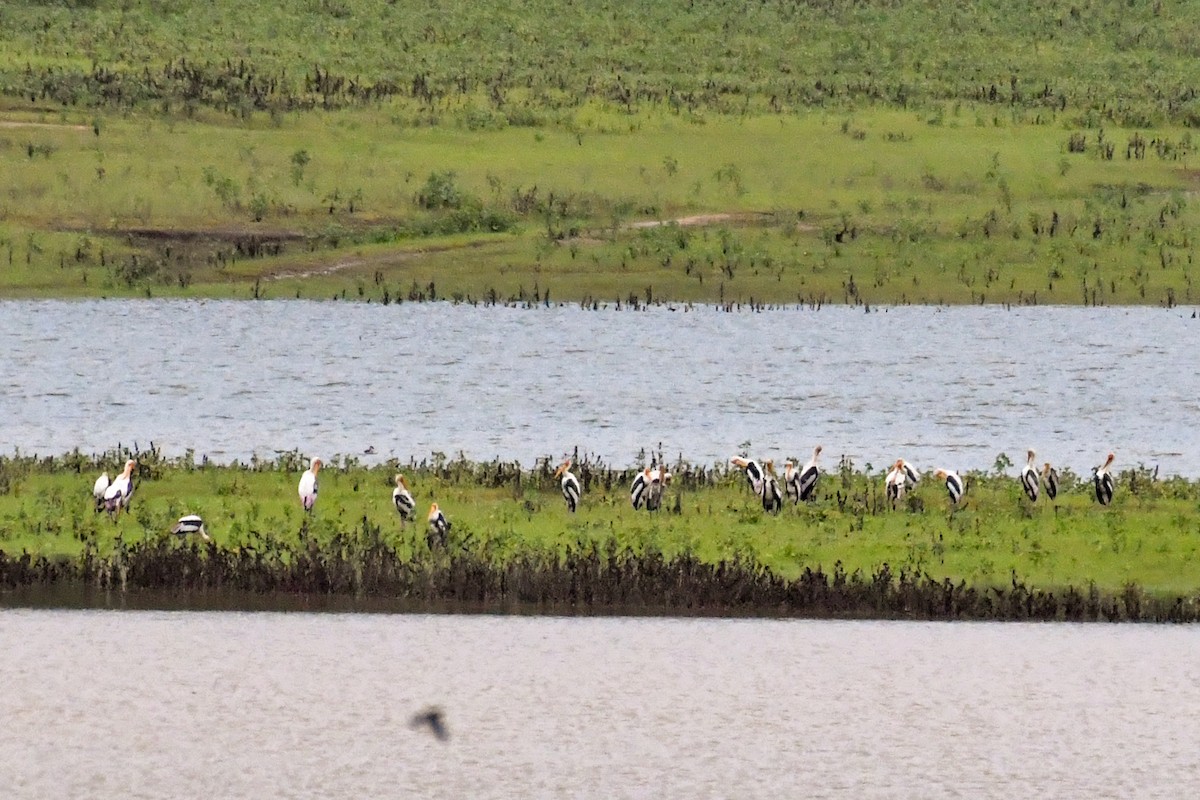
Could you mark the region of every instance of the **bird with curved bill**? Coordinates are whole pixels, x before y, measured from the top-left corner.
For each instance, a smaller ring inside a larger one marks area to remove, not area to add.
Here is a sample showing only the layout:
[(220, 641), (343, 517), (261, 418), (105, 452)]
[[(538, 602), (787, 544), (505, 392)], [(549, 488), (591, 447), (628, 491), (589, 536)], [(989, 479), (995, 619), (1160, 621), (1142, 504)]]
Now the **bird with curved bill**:
[(170, 532), (175, 535), (182, 537), (190, 535), (198, 535), (206, 541), (211, 541), (202, 518), (198, 515), (186, 515), (179, 518), (178, 522), (173, 526)]

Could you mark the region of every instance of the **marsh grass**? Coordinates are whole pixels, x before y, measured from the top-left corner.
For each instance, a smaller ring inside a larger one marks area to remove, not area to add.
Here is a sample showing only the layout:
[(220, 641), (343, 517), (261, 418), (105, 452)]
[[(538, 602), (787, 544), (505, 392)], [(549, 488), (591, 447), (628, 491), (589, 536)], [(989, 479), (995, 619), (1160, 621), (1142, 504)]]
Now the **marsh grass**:
[[(785, 117), (717, 118), (700, 125), (653, 110), (634, 117), (626, 129), (579, 135), (562, 130), (409, 128), (390, 121), (387, 111), (369, 109), (289, 116), (275, 124), (198, 122), (137, 115), (106, 120), (98, 135), (85, 128), (0, 128), (0, 183), (0, 291), (7, 296), (183, 296), (347, 298), (380, 302), (431, 298), (422, 289), (433, 283), (441, 300), (519, 302), (534, 297), (574, 302), (843, 303), (1190, 304), (1198, 301), (1192, 275), (1199, 208), (1189, 202), (1194, 185), (1192, 136), (1184, 129), (1072, 131), (1067, 125), (981, 118), (979, 109), (960, 108), (936, 126), (917, 113), (871, 109), (848, 116), (817, 112)], [(1097, 150), (1100, 135), (1131, 155), (1109, 159)], [(707, 224), (634, 225), (708, 214)], [(1068, 150), (1075, 135), (1084, 138), (1082, 153)]]
[[(361, 550), (370, 543), (393, 572), (446, 563), (445, 558), (463, 558), (460, 568), (504, 570), (513, 565), (561, 563), (613, 550), (626, 558), (685, 563), (706, 569), (737, 563), (750, 574), (767, 569), (773, 582), (797, 580), (806, 573), (857, 575), (868, 582), (882, 572), (985, 592), (1019, 585), (1060, 596), (1068, 586), (1116, 595), (1130, 586), (1157, 598), (1192, 595), (1200, 585), (1200, 485), (1181, 479), (1158, 480), (1145, 469), (1122, 473), (1113, 507), (1101, 509), (1090, 497), (1089, 486), (1066, 474), (1058, 503), (1030, 505), (1012, 475), (970, 474), (964, 506), (951, 510), (942, 487), (925, 480), (900, 511), (887, 510), (880, 475), (847, 469), (824, 476), (816, 503), (788, 507), (777, 517), (763, 514), (741, 477), (718, 467), (676, 464), (673, 484), (661, 514), (636, 513), (628, 505), (627, 487), (634, 473), (584, 458), (577, 463), (585, 494), (578, 514), (568, 514), (552, 478), (552, 458), (528, 467), (501, 462), (473, 463), (438, 455), (426, 461), (366, 468), (352, 459), (335, 459), (321, 474), (321, 493), (313, 516), (303, 514), (295, 490), (302, 462), (298, 454), (246, 465), (195, 464), (191, 458), (166, 459), (151, 451), (141, 454), (132, 512), (114, 523), (91, 510), (90, 486), (100, 468), (114, 469), (126, 453), (53, 459), (7, 458), (0, 461), (0, 548), (14, 564), (22, 555), (78, 565), (132, 548), (164, 558), (181, 547), (166, 531), (184, 513), (201, 513), (214, 537), (214, 551), (192, 548), (192, 558), (239, 559), (238, 553), (272, 551), (282, 564)], [(436, 500), (454, 524), (448, 553), (429, 552), (423, 522), (402, 526), (390, 503), (391, 477), (398, 468), (407, 474), (421, 513)]]

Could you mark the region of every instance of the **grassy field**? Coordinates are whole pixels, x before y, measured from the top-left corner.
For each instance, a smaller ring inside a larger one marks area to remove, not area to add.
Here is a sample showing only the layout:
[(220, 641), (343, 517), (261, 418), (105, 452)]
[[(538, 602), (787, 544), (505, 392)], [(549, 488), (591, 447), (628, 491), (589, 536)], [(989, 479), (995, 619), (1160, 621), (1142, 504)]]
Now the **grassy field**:
[(627, 499), (628, 473), (595, 464), (576, 469), (586, 486), (578, 514), (568, 514), (546, 467), (520, 472), (511, 465), (440, 461), (404, 467), (418, 502), (419, 522), (403, 526), (391, 505), (393, 465), (367, 468), (350, 461), (323, 469), (317, 511), (307, 521), (296, 496), (300, 461), (294, 454), (274, 463), (220, 467), (144, 457), (131, 513), (114, 522), (93, 512), (89, 489), (101, 465), (114, 475), (118, 459), (101, 464), (76, 456), (50, 462), (7, 458), (0, 466), (0, 552), (77, 556), (87, 543), (104, 555), (120, 537), (125, 542), (160, 541), (181, 514), (201, 513), (220, 548), (253, 547), (264, 535), (292, 541), (301, 533), (322, 542), (367, 524), (377, 525), (398, 553), (418, 556), (426, 553), (424, 514), (436, 500), (454, 524), (452, 546), (497, 563), (533, 553), (559, 553), (579, 544), (612, 542), (636, 552), (691, 553), (708, 564), (740, 557), (790, 579), (808, 567), (871, 574), (883, 566), (981, 587), (1007, 586), (1015, 575), (1032, 587), (1050, 589), (1094, 583), (1103, 591), (1116, 592), (1133, 582), (1152, 595), (1189, 594), (1200, 588), (1200, 484), (1179, 479), (1158, 482), (1145, 472), (1122, 473), (1112, 507), (1102, 508), (1090, 497), (1090, 484), (1067, 476), (1057, 502), (1028, 503), (1012, 475), (971, 474), (963, 507), (951, 510), (943, 486), (924, 479), (902, 509), (891, 511), (883, 500), (882, 475), (861, 473), (848, 465), (823, 477), (816, 503), (787, 508), (778, 516), (765, 515), (738, 473), (678, 465), (661, 513), (634, 512)]
[(885, 2), (631, 4), (584, 10), (561, 0), (514, 0), (463, 13), (458, 4), (323, 0), (287, 8), (227, 3), (14, 3), (0, 11), (0, 297), (195, 296), (506, 302), (571, 302), (1191, 304), (1200, 301), (1192, 284), (1199, 177), (1192, 128), (1200, 119), (1192, 73), (1194, 45), (1181, 26), (1200, 12), (1185, 2), (1135, 8), (1112, 1), (1060, 8), (986, 1), (955, 9)]

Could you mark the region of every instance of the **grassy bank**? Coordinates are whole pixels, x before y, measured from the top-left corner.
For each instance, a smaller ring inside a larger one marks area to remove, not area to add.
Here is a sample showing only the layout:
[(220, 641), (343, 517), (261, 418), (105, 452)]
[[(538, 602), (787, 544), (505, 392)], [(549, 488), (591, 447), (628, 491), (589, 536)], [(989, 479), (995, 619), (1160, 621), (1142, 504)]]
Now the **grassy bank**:
[(1178, 32), (1198, 12), (1186, 3), (1093, 3), (1078, 9), (984, 2), (958, 9), (835, 0), (825, 4), (643, 3), (584, 9), (560, 0), (515, 0), (462, 14), (459, 5), (341, 0), (280, 8), (232, 3), (15, 3), (0, 11), (0, 296), (340, 297), (387, 302), (438, 298), (480, 302), (614, 302), (1191, 304), (1200, 301), (1193, 284), (1196, 172), (1192, 127), (1200, 120), (1190, 39)]
[(395, 464), (369, 468), (347, 461), (324, 469), (316, 514), (306, 519), (295, 495), (301, 460), (293, 453), (276, 462), (229, 466), (195, 465), (185, 459), (167, 460), (143, 453), (131, 513), (114, 522), (92, 511), (90, 488), (101, 466), (113, 473), (120, 457), (0, 460), (0, 548), (10, 560), (22, 553), (54, 559), (110, 558), (133, 547), (165, 558), (181, 548), (166, 531), (184, 513), (202, 513), (222, 559), (239, 559), (239, 553), (278, 552), (279, 565), (291, 563), (299, 552), (344, 553), (368, 542), (388, 550), (394, 563), (436, 564), (425, 542), (424, 510), (435, 500), (453, 522), (450, 554), (502, 571), (506, 565), (548, 563), (609, 551), (633, 558), (682, 559), (709, 570), (735, 562), (751, 573), (766, 569), (774, 580), (798, 580), (810, 571), (829, 577), (839, 570), (868, 582), (885, 570), (892, 580), (901, 573), (984, 592), (1011, 587), (1015, 578), (1031, 590), (1061, 593), (1068, 585), (1116, 596), (1132, 585), (1157, 598), (1192, 595), (1200, 586), (1200, 484), (1182, 479), (1157, 480), (1143, 470), (1121, 474), (1112, 507), (1097, 507), (1084, 484), (1067, 475), (1057, 502), (1028, 504), (1011, 474), (971, 474), (964, 506), (951, 511), (942, 486), (925, 479), (900, 510), (890, 511), (883, 498), (881, 473), (846, 464), (823, 477), (816, 503), (786, 508), (778, 517), (764, 514), (741, 477), (723, 470), (678, 464), (662, 513), (633, 512), (626, 493), (633, 472), (588, 462), (576, 468), (585, 488), (579, 513), (568, 515), (551, 476), (552, 467), (437, 460), (403, 466), (418, 501), (420, 522), (403, 527), (389, 501)]

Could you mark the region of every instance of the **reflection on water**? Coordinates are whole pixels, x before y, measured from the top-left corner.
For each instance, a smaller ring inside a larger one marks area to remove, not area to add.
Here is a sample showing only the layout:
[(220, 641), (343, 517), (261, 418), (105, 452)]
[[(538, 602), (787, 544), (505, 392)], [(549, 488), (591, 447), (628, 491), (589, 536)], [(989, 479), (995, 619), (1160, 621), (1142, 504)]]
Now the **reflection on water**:
[[(1194, 657), (1200, 632), (1190, 627), (293, 614), (39, 611), (0, 611), (0, 719), (0, 780), (6, 798), (85, 797), (468, 797), (695, 798), (718, 797), (1195, 797), (1200, 790), (1200, 716), (1200, 670)], [(408, 725), (413, 714), (432, 705), (442, 708), (450, 737), (445, 743)]]
[(151, 440), (173, 455), (190, 448), (222, 462), (286, 450), (356, 454), (374, 445), (378, 459), (424, 457), (433, 452), (522, 461), (579, 448), (620, 466), (631, 464), (638, 450), (662, 442), (666, 454), (704, 463), (726, 459), (747, 440), (759, 456), (806, 455), (820, 442), (831, 465), (842, 454), (879, 466), (901, 455), (925, 467), (990, 468), (1001, 451), (1018, 463), (1031, 445), (1046, 459), (1082, 472), (1116, 450), (1119, 468), (1143, 463), (1169, 474), (1200, 475), (1196, 428), (1200, 417), (1200, 371), (1193, 366), (1200, 325), (1187, 311), (1144, 308), (891, 308), (869, 313), (841, 307), (756, 313), (660, 307), (640, 311), (488, 308), (410, 303), (397, 306), (306, 302), (10, 301), (0, 303), (0, 339), (6, 344), (6, 381), (0, 381), (0, 443), (27, 453), (56, 454), (78, 447), (86, 452)]

